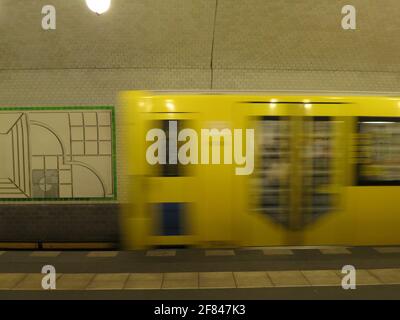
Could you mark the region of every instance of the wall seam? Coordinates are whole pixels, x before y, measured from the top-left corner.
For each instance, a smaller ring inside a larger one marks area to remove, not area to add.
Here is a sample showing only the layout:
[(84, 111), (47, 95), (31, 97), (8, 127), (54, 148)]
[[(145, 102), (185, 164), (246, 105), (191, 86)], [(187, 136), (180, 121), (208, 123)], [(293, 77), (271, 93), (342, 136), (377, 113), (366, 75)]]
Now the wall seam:
[(217, 17), (218, 1), (219, 0), (215, 0), (214, 23), (213, 26), (212, 45), (211, 46), (210, 67), (210, 78), (211, 76), (210, 83), (210, 89), (213, 89), (214, 76), (213, 63), (214, 50), (215, 40), (216, 22)]

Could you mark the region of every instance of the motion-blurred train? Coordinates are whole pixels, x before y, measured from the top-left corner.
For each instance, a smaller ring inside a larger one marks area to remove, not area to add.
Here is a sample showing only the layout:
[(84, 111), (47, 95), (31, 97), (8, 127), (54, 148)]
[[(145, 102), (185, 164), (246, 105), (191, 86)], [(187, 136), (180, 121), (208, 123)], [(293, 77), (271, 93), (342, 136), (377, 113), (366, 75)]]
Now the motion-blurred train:
[[(213, 247), (246, 246), (327, 245), (369, 245), (400, 244), (400, 97), (390, 96), (300, 95), (285, 93), (187, 93), (130, 91), (121, 93), (119, 103), (125, 135), (130, 147), (125, 152), (128, 167), (130, 202), (124, 205), (122, 220), (124, 244), (128, 249), (149, 246), (186, 246)], [(237, 169), (249, 164), (253, 160), (253, 165), (247, 173), (239, 175)], [(242, 148), (237, 147), (237, 140), (241, 140)], [(249, 157), (253, 146), (254, 158)], [(203, 130), (208, 130), (208, 135), (203, 135)]]

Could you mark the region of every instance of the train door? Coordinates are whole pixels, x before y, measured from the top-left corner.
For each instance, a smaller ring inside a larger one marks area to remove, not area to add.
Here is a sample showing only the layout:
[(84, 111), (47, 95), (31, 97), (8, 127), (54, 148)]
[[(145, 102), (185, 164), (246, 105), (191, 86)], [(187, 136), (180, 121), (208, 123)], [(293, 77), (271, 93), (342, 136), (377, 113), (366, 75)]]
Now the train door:
[[(195, 113), (151, 112), (136, 113), (136, 127), (132, 126), (135, 130), (131, 135), (135, 138), (134, 143), (135, 147), (132, 157), (134, 161), (133, 165), (134, 169), (133, 186), (131, 193), (135, 201), (129, 214), (132, 215), (131, 232), (136, 234), (136, 238), (129, 245), (133, 247), (183, 245), (194, 245), (198, 233), (196, 229), (198, 184), (196, 177), (196, 166), (191, 164), (185, 165), (179, 162), (178, 157), (179, 148), (184, 143), (177, 138), (182, 129), (189, 128), (196, 131), (198, 124)], [(153, 161), (152, 157), (158, 158)]]
[(302, 228), (306, 227), (325, 215), (334, 212), (338, 206), (339, 186), (339, 182), (338, 177), (340, 164), (338, 140), (338, 122), (334, 117), (320, 116), (302, 117), (302, 127), (303, 137), (300, 141), (302, 144), (300, 160), (301, 166), (300, 184), (301, 188), (300, 193), (300, 205), (301, 219), (298, 225)]
[(246, 126), (255, 130), (255, 166), (253, 174), (238, 183), (243, 190), (247, 190), (247, 199), (242, 199), (242, 208), (247, 207), (245, 220), (247, 221), (246, 230), (242, 234), (242, 243), (246, 245), (300, 245), (305, 243), (305, 232), (309, 225), (324, 215), (334, 211), (336, 201), (337, 181), (337, 163), (335, 156), (337, 138), (336, 133), (335, 117), (308, 116), (304, 110), (304, 104), (269, 104), (239, 105), (242, 110), (242, 118)]
[[(226, 161), (225, 145), (232, 143), (232, 132), (231, 105), (216, 103), (213, 99), (199, 100), (189, 100), (181, 110), (180, 101), (176, 102), (177, 112), (170, 112), (164, 108), (164, 103), (153, 103), (147, 109), (152, 111), (137, 112), (130, 117), (135, 121), (130, 127), (131, 146), (135, 146), (129, 158), (135, 160), (130, 163), (131, 189), (130, 193), (133, 202), (124, 213), (127, 244), (131, 247), (191, 245), (208, 246), (231, 246), (234, 238), (232, 230), (232, 210), (233, 206), (232, 185), (233, 164)], [(187, 141), (176, 138), (186, 129), (190, 129), (193, 134), (192, 141), (197, 140), (196, 151), (197, 164), (183, 164), (179, 155)], [(164, 164), (148, 162), (147, 155), (150, 149), (150, 153), (160, 158), (160, 149), (156, 152), (152, 151), (158, 142), (165, 150), (161, 156), (164, 160)], [(203, 130), (208, 133), (203, 136)], [(159, 133), (162, 137), (160, 142)]]

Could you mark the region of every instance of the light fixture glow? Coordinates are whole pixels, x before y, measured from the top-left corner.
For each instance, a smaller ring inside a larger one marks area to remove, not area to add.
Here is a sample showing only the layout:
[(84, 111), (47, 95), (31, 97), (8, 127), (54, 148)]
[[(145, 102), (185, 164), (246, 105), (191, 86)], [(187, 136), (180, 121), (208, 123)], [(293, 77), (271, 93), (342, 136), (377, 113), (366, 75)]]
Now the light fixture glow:
[(278, 100), (274, 98), (270, 100), (270, 102), (269, 106), (271, 110), (276, 108)]
[(169, 111), (173, 111), (175, 110), (175, 106), (172, 100), (167, 100), (166, 104), (167, 108)]
[(103, 14), (104, 13), (109, 10), (111, 4), (111, 0), (86, 0), (86, 3), (89, 9), (99, 15)]
[(312, 108), (312, 104), (310, 103), (306, 103), (304, 106), (305, 108), (309, 110), (310, 109)]

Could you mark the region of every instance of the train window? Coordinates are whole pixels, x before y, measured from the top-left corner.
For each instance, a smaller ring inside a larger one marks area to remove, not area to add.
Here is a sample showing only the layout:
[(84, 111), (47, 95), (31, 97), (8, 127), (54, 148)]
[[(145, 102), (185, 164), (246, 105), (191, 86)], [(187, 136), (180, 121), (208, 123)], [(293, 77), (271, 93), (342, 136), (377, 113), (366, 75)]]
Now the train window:
[(333, 123), (329, 117), (312, 117), (304, 120), (304, 143), (302, 151), (302, 181), (303, 185), (302, 190), (302, 209), (303, 213), (308, 214), (308, 218), (312, 219), (317, 216), (331, 210), (332, 204), (332, 197), (330, 193), (326, 191), (331, 183), (332, 177), (333, 139), (334, 138), (332, 124)]
[[(169, 138), (170, 136), (170, 125), (171, 121), (169, 120), (166, 120), (162, 121), (162, 127), (166, 135), (166, 164), (161, 166), (161, 176), (169, 176), (169, 177), (182, 175), (181, 174), (181, 169), (178, 160), (176, 164), (172, 164), (170, 160), (170, 156), (172, 156), (172, 154), (170, 154), (170, 150), (174, 150), (174, 148), (170, 148), (170, 145), (172, 141), (171, 142)], [(182, 125), (181, 121), (176, 121), (175, 123), (177, 124), (176, 133), (180, 131), (180, 126)], [(177, 154), (173, 155), (177, 158)], [(174, 143), (176, 144), (176, 140)], [(177, 150), (178, 146), (176, 146)]]
[(366, 117), (360, 117), (357, 122), (358, 140), (357, 166), (356, 175), (357, 185), (364, 186), (383, 185), (381, 186), (400, 185), (400, 118), (388, 118)]
[[(180, 147), (180, 146), (185, 143), (177, 140), (177, 135), (181, 129), (188, 127), (188, 124), (186, 120), (157, 120), (152, 123), (152, 128), (162, 129), (165, 134), (165, 164), (157, 164), (153, 173), (154, 176), (171, 177), (184, 176), (189, 171), (184, 169), (184, 165), (180, 164), (177, 158), (178, 154), (177, 153)], [(147, 142), (150, 146), (153, 142), (153, 141)], [(173, 156), (176, 161), (170, 161)], [(171, 130), (175, 131), (170, 134), (170, 133)]]
[(289, 169), (290, 163), (290, 119), (283, 117), (263, 117), (255, 120), (257, 150), (261, 150), (257, 160), (253, 179), (252, 180), (252, 205), (254, 210), (266, 214), (278, 222), (287, 225), (289, 222), (289, 199), (290, 189), (289, 185), (290, 175)]

